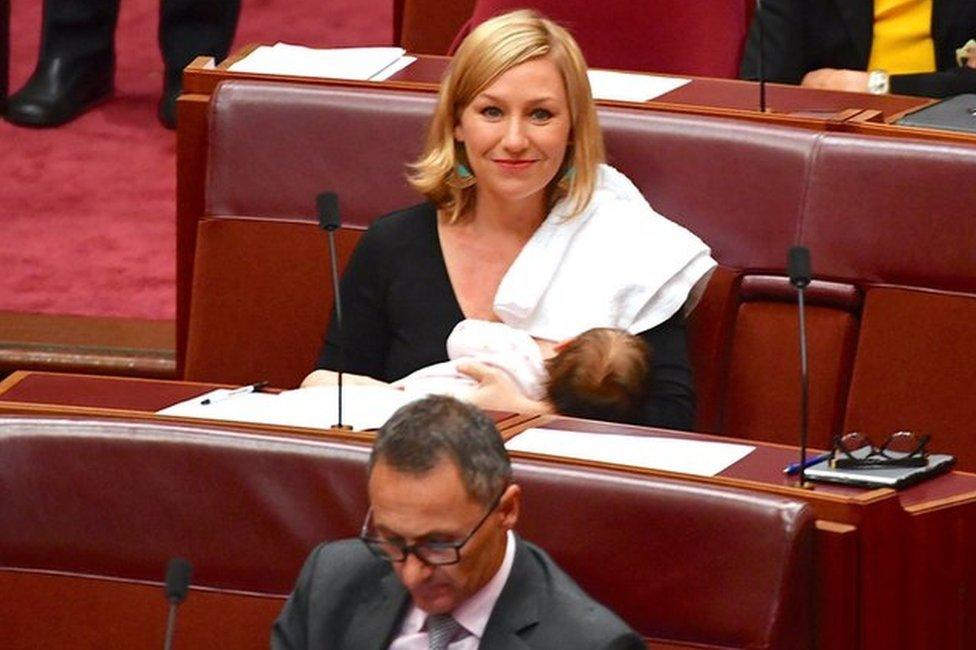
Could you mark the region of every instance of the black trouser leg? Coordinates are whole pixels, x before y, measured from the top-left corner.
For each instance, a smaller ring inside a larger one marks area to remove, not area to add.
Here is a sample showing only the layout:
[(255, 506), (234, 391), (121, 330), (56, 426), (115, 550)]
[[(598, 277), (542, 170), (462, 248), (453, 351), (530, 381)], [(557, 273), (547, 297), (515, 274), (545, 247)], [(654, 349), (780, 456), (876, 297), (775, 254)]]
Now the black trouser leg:
[(119, 7), (119, 0), (45, 0), (43, 11), (41, 52), (40, 57), (42, 61), (53, 56), (68, 58), (81, 58), (99, 54), (114, 54), (114, 34), (117, 22)]
[(233, 40), (240, 8), (240, 0), (162, 0), (160, 9), (159, 42), (166, 70), (181, 70), (197, 56), (202, 55), (214, 56), (218, 61), (226, 57)]
[(40, 57), (34, 72), (23, 88), (9, 98), (6, 117), (10, 122), (31, 126), (54, 126), (70, 121), (110, 95), (112, 91), (115, 62), (114, 34), (117, 21), (119, 4), (118, 0), (44, 0)]
[(182, 69), (198, 55), (214, 56), (218, 61), (226, 57), (233, 40), (240, 8), (240, 0), (161, 0), (159, 28), (159, 43), (165, 66), (163, 94), (158, 107), (158, 115), (161, 122), (172, 129), (176, 123), (176, 100), (181, 88)]

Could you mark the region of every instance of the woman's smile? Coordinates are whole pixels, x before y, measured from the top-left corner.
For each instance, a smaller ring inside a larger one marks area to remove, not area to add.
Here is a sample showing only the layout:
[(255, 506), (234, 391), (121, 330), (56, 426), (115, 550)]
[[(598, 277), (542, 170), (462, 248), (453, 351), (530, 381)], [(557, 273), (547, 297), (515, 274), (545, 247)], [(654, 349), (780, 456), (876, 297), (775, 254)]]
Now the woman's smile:
[(569, 143), (571, 120), (564, 82), (556, 65), (549, 57), (540, 57), (518, 65), (500, 75), (486, 87), (463, 110), (454, 131), (455, 139), (463, 145), (470, 168), (476, 179), (479, 200), (490, 197), (492, 203), (511, 209), (527, 200), (543, 209), (545, 192), (562, 167)]

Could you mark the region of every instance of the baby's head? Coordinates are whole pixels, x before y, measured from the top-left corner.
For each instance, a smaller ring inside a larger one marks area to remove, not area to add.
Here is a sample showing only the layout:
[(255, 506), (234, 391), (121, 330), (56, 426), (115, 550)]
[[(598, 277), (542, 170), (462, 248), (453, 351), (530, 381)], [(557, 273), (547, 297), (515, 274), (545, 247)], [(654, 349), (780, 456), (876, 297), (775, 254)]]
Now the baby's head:
[(593, 328), (564, 344), (556, 355), (545, 362), (549, 377), (547, 388), (548, 398), (557, 412), (568, 416), (626, 422), (636, 421), (640, 410), (648, 395), (651, 383), (651, 349), (640, 337), (632, 335), (623, 330), (611, 328)]

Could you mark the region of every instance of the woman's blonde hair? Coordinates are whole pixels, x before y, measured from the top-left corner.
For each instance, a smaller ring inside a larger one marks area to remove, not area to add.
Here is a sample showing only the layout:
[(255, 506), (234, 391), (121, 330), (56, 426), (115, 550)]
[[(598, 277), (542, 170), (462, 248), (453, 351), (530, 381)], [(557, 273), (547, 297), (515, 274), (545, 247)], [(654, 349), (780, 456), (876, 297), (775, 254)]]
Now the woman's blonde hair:
[(455, 141), (454, 130), (462, 112), (484, 88), (505, 72), (532, 59), (547, 56), (554, 62), (564, 82), (571, 121), (570, 138), (562, 168), (547, 188), (549, 207), (566, 196), (570, 202), (570, 215), (575, 215), (584, 209), (593, 194), (598, 166), (604, 159), (604, 147), (588, 80), (586, 63), (576, 42), (566, 29), (531, 10), (518, 10), (491, 19), (476, 27), (458, 48), (441, 84), (438, 101), (428, 132), (424, 151), (419, 160), (410, 166), (408, 181), (454, 222), (467, 213), (472, 206), (476, 190), (476, 178), (458, 173), (460, 163), (470, 168), (462, 143)]

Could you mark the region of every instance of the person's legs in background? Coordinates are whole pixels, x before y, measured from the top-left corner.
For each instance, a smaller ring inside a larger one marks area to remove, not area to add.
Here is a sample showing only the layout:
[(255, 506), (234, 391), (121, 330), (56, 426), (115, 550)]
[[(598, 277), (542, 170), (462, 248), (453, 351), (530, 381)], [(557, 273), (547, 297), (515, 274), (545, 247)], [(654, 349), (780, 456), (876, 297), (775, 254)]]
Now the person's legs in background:
[(198, 55), (214, 56), (219, 61), (226, 57), (233, 41), (240, 9), (240, 0), (161, 0), (159, 31), (159, 43), (165, 66), (163, 92), (158, 108), (158, 114), (161, 122), (171, 128), (175, 126), (175, 103), (181, 87), (182, 70)]
[(114, 33), (118, 16), (119, 0), (45, 0), (43, 12), (41, 50), (35, 70), (23, 88), (9, 97), (6, 116), (9, 121), (28, 126), (54, 126), (67, 123), (112, 94), (115, 64)]

